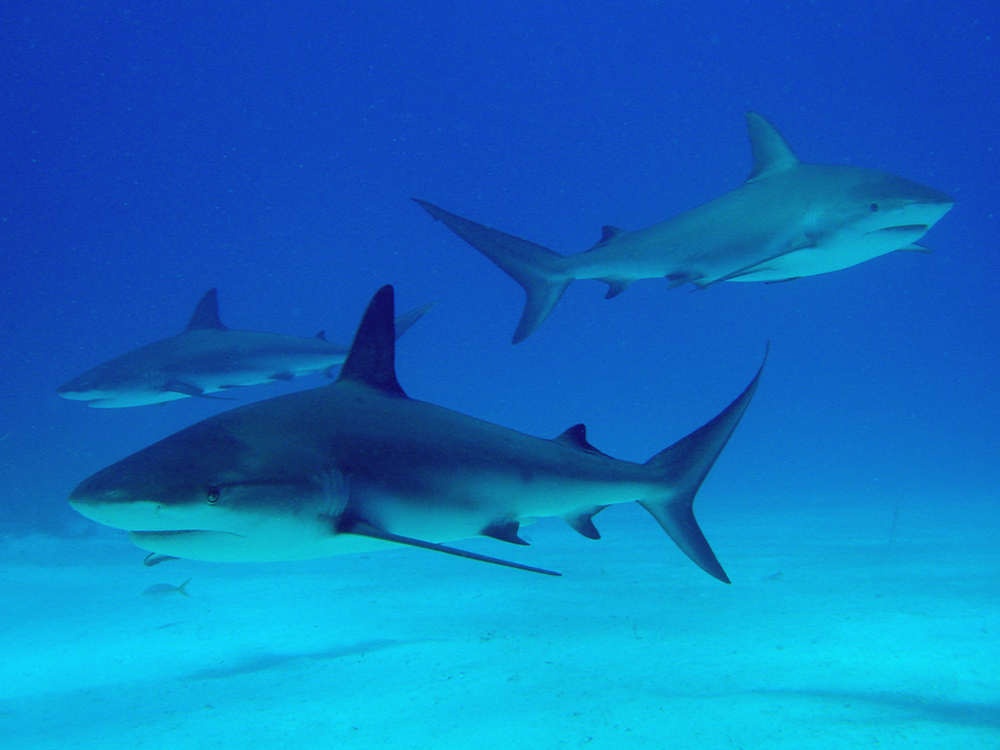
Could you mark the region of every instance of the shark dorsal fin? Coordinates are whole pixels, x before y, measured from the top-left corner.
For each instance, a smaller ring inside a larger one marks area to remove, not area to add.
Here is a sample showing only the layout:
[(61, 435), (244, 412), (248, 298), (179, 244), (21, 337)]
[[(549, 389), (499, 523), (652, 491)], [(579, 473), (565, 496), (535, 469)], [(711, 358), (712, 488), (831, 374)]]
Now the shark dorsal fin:
[(750, 111), (746, 115), (753, 161), (752, 169), (747, 181), (752, 181), (795, 166), (799, 161), (783, 137), (767, 120), (757, 113)]
[(606, 226), (601, 227), (602, 237), (590, 250), (607, 244), (617, 238), (628, 233), (627, 231), (613, 226)]
[(197, 305), (185, 329), (186, 331), (212, 329), (217, 330), (229, 330), (221, 322), (218, 310), (217, 289), (212, 288), (205, 293)]
[(390, 284), (379, 289), (372, 298), (360, 323), (337, 382), (350, 381), (363, 384), (389, 394), (405, 397), (405, 393), (397, 381), (394, 364), (395, 347), (394, 290)]
[(315, 336), (314, 338), (324, 341), (327, 341), (325, 330), (320, 330)]
[(554, 442), (558, 442), (595, 455), (606, 455), (588, 442), (586, 435), (586, 428), (584, 424), (577, 424), (569, 428), (554, 439)]

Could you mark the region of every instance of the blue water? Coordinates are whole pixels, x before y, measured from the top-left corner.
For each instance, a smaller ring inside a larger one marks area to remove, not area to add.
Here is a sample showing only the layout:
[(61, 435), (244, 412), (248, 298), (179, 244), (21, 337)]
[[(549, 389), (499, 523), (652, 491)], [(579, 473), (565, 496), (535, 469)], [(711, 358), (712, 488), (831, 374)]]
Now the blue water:
[[(939, 509), (944, 524), (957, 503), (996, 498), (1000, 468), (1000, 317), (997, 251), (1000, 157), (1000, 10), (989, 2), (698, 3), (237, 2), (27, 3), (14, 0), (0, 9), (0, 383), (0, 534), (88, 535), (95, 526), (74, 514), (64, 499), (80, 480), (111, 462), (222, 408), (196, 399), (136, 409), (100, 410), (56, 398), (55, 387), (102, 360), (180, 330), (204, 290), (219, 287), (222, 320), (231, 327), (310, 335), (324, 328), (331, 340), (347, 343), (372, 291), (392, 282), (401, 308), (439, 303), (399, 344), (399, 379), (410, 395), (536, 435), (552, 436), (583, 421), (594, 445), (617, 457), (641, 461), (714, 416), (751, 379), (770, 340), (772, 352), (756, 399), (703, 489), (721, 516), (729, 503), (771, 510), (787, 503), (824, 518), (846, 498), (901, 507), (914, 498)], [(600, 283), (575, 282), (544, 326), (518, 347), (509, 344), (524, 298), (516, 284), (409, 200), (414, 196), (569, 255), (592, 246), (603, 224), (638, 230), (738, 187), (751, 166), (743, 115), (749, 108), (765, 114), (806, 162), (858, 165), (902, 175), (955, 196), (955, 207), (923, 240), (933, 254), (896, 253), (841, 271), (783, 284), (720, 284), (698, 293), (644, 280), (609, 302)], [(240, 392), (237, 404), (323, 383), (319, 376)]]

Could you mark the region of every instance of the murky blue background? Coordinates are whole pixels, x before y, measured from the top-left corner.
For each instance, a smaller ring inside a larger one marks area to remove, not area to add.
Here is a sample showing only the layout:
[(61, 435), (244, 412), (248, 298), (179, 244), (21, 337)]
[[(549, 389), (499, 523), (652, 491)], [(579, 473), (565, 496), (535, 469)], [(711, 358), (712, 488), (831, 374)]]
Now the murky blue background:
[[(943, 513), (965, 496), (996, 495), (1000, 449), (997, 178), (1000, 174), (998, 10), (989, 2), (685, 3), (245, 2), (15, 2), (0, 8), (0, 532), (79, 533), (93, 526), (66, 507), (65, 497), (80, 479), (115, 460), (223, 407), (197, 399), (126, 410), (95, 410), (55, 397), (56, 386), (111, 356), (180, 330), (204, 290), (219, 287), (223, 321), (232, 327), (311, 335), (320, 329), (346, 344), (370, 294), (383, 283), (395, 283), (400, 307), (440, 302), (399, 346), (400, 380), (411, 395), (534, 434), (553, 435), (582, 420), (598, 448), (640, 461), (716, 414), (750, 379), (769, 339), (773, 350), (757, 400), (702, 491), (717, 508), (728, 502), (827, 504), (866, 498), (897, 505), (916, 495), (939, 497)], [(742, 114), (749, 108), (769, 117), (804, 161), (861, 165), (903, 175), (954, 195), (957, 205), (924, 240), (934, 254), (893, 254), (844, 271), (777, 285), (722, 284), (694, 294), (645, 280), (609, 302), (600, 283), (574, 283), (545, 326), (517, 348), (509, 344), (524, 298), (516, 284), (409, 200), (414, 196), (568, 254), (589, 248), (603, 223), (638, 230), (739, 186), (751, 165)], [(238, 393), (240, 403), (324, 382), (317, 377)]]

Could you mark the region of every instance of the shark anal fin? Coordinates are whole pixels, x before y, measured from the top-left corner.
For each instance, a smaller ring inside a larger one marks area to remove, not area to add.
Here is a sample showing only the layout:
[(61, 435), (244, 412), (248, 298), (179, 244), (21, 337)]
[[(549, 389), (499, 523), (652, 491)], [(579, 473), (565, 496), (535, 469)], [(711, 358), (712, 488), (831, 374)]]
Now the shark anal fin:
[(519, 527), (519, 523), (515, 521), (495, 523), (490, 525), (480, 532), (481, 535), (493, 538), (502, 541), (519, 545), (528, 546), (527, 542), (518, 536)]
[(602, 537), (592, 521), (592, 517), (609, 506), (601, 505), (562, 516), (568, 525), (583, 536), (589, 539), (598, 540)]
[(609, 288), (605, 296), (605, 299), (611, 299), (621, 294), (633, 281), (629, 279), (624, 279), (604, 278), (599, 280), (609, 285)]
[(204, 392), (204, 390), (196, 386), (178, 381), (173, 381), (166, 384), (163, 389), (164, 392), (176, 392), (188, 396), (213, 400), (234, 400), (229, 397), (209, 395)]
[(591, 445), (587, 439), (585, 424), (578, 424), (572, 426), (556, 437), (552, 441), (564, 444), (594, 455), (607, 456), (603, 452)]
[(217, 289), (212, 288), (205, 293), (197, 305), (185, 329), (187, 331), (208, 329), (213, 330), (229, 330), (221, 322), (218, 310)]
[(464, 558), (552, 576), (561, 576), (561, 573), (483, 555), (439, 544), (394, 534), (378, 529), (363, 521), (350, 523), (346, 529), (340, 529), (340, 533), (347, 533), (391, 542), (403, 545), (416, 547)]

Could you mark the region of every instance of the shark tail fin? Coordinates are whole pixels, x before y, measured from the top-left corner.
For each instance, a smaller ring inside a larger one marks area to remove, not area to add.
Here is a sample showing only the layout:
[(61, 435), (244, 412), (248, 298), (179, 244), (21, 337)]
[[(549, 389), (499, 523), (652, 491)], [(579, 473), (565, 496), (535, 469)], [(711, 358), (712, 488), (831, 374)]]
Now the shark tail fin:
[(548, 316), (573, 278), (566, 274), (564, 257), (547, 248), (460, 217), (421, 200), (413, 199), (435, 219), (443, 222), (446, 226), (496, 264), (523, 287), (527, 298), (519, 324), (513, 338), (513, 343), (519, 343), (536, 330)]
[(756, 390), (763, 368), (763, 363), (751, 382), (733, 402), (709, 422), (651, 458), (646, 464), (669, 489), (664, 496), (639, 500), (639, 504), (651, 514), (677, 545), (692, 561), (712, 576), (726, 583), (730, 582), (693, 515), (693, 503), (696, 493), (742, 417)]

